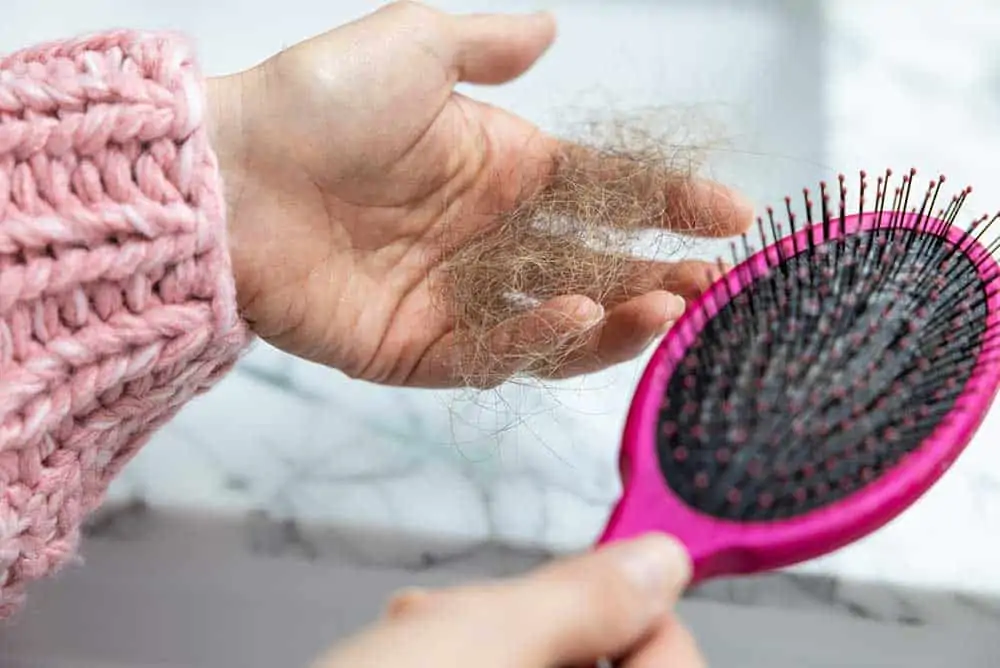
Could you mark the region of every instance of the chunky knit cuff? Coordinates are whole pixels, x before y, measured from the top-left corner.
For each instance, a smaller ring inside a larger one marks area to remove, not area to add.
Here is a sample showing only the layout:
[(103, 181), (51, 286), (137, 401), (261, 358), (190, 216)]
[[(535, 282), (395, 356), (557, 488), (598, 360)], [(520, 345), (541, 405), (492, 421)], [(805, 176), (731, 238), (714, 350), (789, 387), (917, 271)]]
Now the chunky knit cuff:
[(26, 584), (60, 568), (75, 553), (82, 518), (101, 501), (108, 483), (159, 426), (172, 417), (185, 402), (210, 386), (231, 367), (249, 339), (237, 312), (227, 244), (222, 183), (206, 129), (204, 83), (187, 42), (173, 35), (116, 32), (35, 47), (0, 59), (0, 618), (10, 615), (22, 601)]

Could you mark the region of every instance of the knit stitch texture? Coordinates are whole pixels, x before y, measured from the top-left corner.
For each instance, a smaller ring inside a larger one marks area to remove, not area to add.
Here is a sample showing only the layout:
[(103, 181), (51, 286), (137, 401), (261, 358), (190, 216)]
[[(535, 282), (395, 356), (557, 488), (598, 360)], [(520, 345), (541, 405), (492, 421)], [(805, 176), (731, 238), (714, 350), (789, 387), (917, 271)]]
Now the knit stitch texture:
[(0, 618), (8, 617), (22, 605), (27, 584), (57, 570), (76, 554), (82, 519), (101, 502), (111, 479), (160, 426), (191, 398), (214, 384), (235, 362), (250, 336), (238, 315), (227, 243), (222, 182), (206, 128), (204, 82), (189, 44), (179, 36), (120, 31), (39, 46), (0, 58)]

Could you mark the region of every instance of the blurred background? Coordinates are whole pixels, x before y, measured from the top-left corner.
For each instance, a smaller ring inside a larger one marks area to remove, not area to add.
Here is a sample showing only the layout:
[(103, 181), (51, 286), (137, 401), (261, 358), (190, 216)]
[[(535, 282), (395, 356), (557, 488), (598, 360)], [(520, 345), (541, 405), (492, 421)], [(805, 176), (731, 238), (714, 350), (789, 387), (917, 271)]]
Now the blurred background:
[[(405, 391), (350, 382), (336, 372), (293, 360), (260, 343), (251, 355), (215, 391), (191, 404), (140, 453), (112, 488), (109, 506), (143, 514), (158, 509), (235, 519), (254, 550), (271, 556), (345, 554), (367, 563), (417, 566), (489, 543), (546, 552), (581, 550), (598, 534), (619, 489), (614, 465), (624, 414), (645, 358), (595, 376), (544, 387), (521, 383), (486, 393)], [(561, 32), (553, 49), (525, 76), (506, 86), (466, 88), (464, 92), (510, 109), (557, 133), (572, 132), (575, 122), (654, 108), (677, 114), (712, 143), (704, 173), (741, 189), (761, 207), (846, 172), (918, 169), (923, 179), (945, 173), (953, 187), (974, 186), (967, 215), (1000, 209), (1000, 4), (986, 0), (933, 1), (797, 0), (443, 0), (427, 3), (454, 12), (553, 10)], [(179, 30), (195, 38), (207, 73), (224, 74), (251, 66), (288, 45), (366, 14), (383, 3), (348, 0), (7, 0), (0, 14), (0, 52), (111, 26)], [(964, 466), (914, 511), (872, 540), (806, 567), (815, 571), (910, 582), (919, 576), (945, 587), (963, 587), (993, 566), (994, 542), (969, 543), (969, 522), (1000, 521), (1000, 504), (983, 506), (974, 490), (1000, 488), (989, 451), (976, 445)], [(886, 550), (933, 550), (964, 540), (969, 552), (983, 555), (981, 563), (955, 562), (942, 555), (929, 577), (918, 562), (878, 556)], [(1000, 438), (993, 419), (977, 437), (977, 444)], [(931, 522), (938, 546), (917, 542)], [(685, 251), (712, 256), (721, 249), (705, 244)], [(372, 532), (404, 536), (406, 540), (372, 541)]]

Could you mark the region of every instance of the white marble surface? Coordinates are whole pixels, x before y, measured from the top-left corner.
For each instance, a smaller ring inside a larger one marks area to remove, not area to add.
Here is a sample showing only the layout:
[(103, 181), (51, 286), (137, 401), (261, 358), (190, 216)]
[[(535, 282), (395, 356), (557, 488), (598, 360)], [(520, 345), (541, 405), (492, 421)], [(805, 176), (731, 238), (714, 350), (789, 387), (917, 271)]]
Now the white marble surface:
[[(129, 518), (138, 509), (166, 507), (233, 517), (245, 528), (249, 550), (312, 559), (345, 554), (365, 562), (423, 567), (514, 547), (545, 552), (582, 550), (594, 539), (618, 491), (614, 462), (621, 423), (641, 362), (555, 388), (509, 387), (483, 395), (392, 390), (347, 381), (335, 372), (291, 360), (261, 346), (219, 388), (192, 404), (141, 453), (113, 488), (112, 499)], [(990, 40), (1000, 29), (988, 2), (910, 2), (904, 12), (893, 2), (825, 2), (832, 23), (819, 25), (811, 2), (616, 3), (580, 2), (435, 3), (453, 9), (552, 7), (563, 25), (560, 42), (533, 74), (503, 90), (474, 91), (551, 126), (564, 106), (613, 98), (618, 106), (703, 102), (717, 104), (733, 133), (735, 150), (718, 154), (714, 169), (764, 203), (843, 170), (917, 167), (978, 186), (976, 207), (1000, 208), (1000, 195), (988, 201), (998, 172), (991, 155), (1000, 147), (1000, 53)], [(776, 577), (712, 587), (715, 595), (736, 600), (804, 601), (901, 621), (940, 616), (947, 606), (919, 604), (921, 594), (874, 595), (859, 582), (953, 592), (956, 606), (968, 596), (1000, 594), (1000, 569), (995, 566), (1000, 522), (1000, 413), (994, 411), (969, 451), (943, 482), (904, 516), (868, 539)], [(144, 3), (133, 0), (89, 0), (84, 8), (67, 0), (16, 3), (0, 26), (0, 49), (110, 25), (166, 26), (187, 30), (200, 40), (209, 70), (222, 71), (249, 64), (282, 45), (352, 17), (377, 3), (284, 0), (279, 11), (269, 2)], [(592, 47), (596, 40), (609, 45), (602, 56)], [(987, 602), (961, 609), (987, 609)]]

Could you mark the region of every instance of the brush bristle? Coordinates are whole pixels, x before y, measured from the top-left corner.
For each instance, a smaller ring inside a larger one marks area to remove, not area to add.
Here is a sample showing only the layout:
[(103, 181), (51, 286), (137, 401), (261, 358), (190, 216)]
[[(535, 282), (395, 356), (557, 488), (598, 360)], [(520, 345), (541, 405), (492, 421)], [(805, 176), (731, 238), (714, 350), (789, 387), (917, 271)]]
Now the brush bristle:
[[(785, 202), (786, 222), (793, 236), (803, 225), (811, 230), (791, 252), (767, 245), (766, 266), (741, 265), (733, 248), (739, 289), (727, 288), (713, 317), (699, 331), (693, 324), (676, 332), (688, 344), (670, 379), (661, 405), (657, 444), (661, 470), (670, 489), (693, 508), (719, 518), (741, 521), (765, 521), (794, 517), (837, 501), (873, 482), (921, 445), (948, 416), (974, 370), (980, 351), (995, 347), (996, 333), (987, 328), (987, 302), (998, 286), (981, 278), (979, 267), (965, 252), (997, 217), (978, 219), (957, 244), (945, 239), (970, 189), (962, 190), (947, 208), (931, 215), (944, 177), (930, 184), (921, 208), (909, 208), (912, 170), (889, 196), (889, 172), (878, 180), (872, 209), (865, 211), (866, 177), (862, 172), (856, 213), (875, 215), (874, 230), (845, 232), (847, 197), (844, 179), (840, 177), (838, 205), (832, 206), (826, 184), (821, 184), (818, 208), (807, 190), (802, 214), (796, 216), (790, 199)], [(761, 244), (766, 245), (768, 226), (776, 239), (783, 227), (768, 210), (768, 222), (757, 220)], [(904, 211), (920, 217), (912, 229), (899, 224)], [(748, 238), (743, 237), (743, 252), (753, 254)]]

